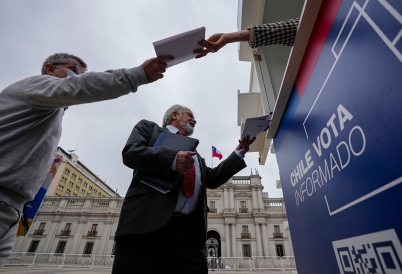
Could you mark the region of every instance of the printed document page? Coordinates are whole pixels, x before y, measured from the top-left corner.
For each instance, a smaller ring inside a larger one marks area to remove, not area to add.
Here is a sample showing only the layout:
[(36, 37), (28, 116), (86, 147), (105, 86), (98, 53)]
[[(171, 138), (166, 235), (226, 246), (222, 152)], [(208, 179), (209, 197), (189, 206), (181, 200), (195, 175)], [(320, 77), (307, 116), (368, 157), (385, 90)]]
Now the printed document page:
[(242, 137), (249, 135), (251, 140), (258, 135), (268, 128), (269, 124), (270, 124), (271, 120), (268, 119), (269, 115), (264, 115), (264, 116), (249, 118), (246, 119), (243, 132)]
[(175, 65), (189, 60), (194, 58), (197, 54), (192, 52), (197, 49), (203, 48), (197, 44), (201, 40), (205, 39), (205, 27), (201, 27), (193, 30), (160, 40), (153, 43), (157, 57), (158, 56), (170, 55), (175, 57), (175, 59), (168, 62), (168, 67), (171, 67)]

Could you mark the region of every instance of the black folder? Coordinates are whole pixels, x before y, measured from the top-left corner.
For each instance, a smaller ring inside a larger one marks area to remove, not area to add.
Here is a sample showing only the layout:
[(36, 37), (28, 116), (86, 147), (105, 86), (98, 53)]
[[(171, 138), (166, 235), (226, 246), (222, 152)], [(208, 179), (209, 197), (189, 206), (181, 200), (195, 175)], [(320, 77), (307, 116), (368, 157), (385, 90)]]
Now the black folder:
[[(135, 177), (143, 183), (147, 185), (164, 194), (167, 194), (171, 192), (180, 178), (180, 174), (172, 170), (169, 176), (166, 176), (150, 172), (144, 172), (136, 171)], [(163, 131), (158, 138), (153, 146), (154, 147), (163, 147), (185, 151), (194, 151), (198, 145), (199, 141), (196, 139), (172, 133), (167, 131)]]

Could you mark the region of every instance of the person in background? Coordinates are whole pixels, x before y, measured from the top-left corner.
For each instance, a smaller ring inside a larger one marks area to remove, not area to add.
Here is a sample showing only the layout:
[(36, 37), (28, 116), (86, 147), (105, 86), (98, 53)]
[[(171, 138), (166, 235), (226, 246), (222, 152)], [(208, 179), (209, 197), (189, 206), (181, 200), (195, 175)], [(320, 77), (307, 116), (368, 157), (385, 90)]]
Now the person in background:
[(217, 33), (213, 35), (206, 40), (203, 40), (197, 43), (205, 48), (193, 51), (198, 54), (195, 58), (200, 58), (205, 56), (209, 53), (214, 53), (218, 51), (223, 47), (229, 43), (240, 42), (244, 41), (249, 43), (251, 48), (255, 48), (272, 45), (277, 45), (292, 46), (296, 35), (299, 23), (299, 18), (298, 18), (272, 23), (268, 23), (260, 25), (250, 25), (247, 29), (231, 33)]
[(65, 111), (69, 106), (113, 99), (125, 95), (136, 92), (139, 86), (153, 82), (162, 78), (167, 66), (166, 62), (175, 59), (170, 56), (156, 57), (145, 61), (142, 65), (128, 69), (109, 70), (105, 72), (87, 72), (87, 64), (80, 58), (74, 55), (66, 53), (57, 53), (48, 57), (44, 62), (41, 69), (41, 75), (32, 76), (17, 82), (5, 88), (0, 94), (0, 153), (1, 157), (0, 172), (0, 268), (11, 253), (24, 204), (34, 198), (51, 166), (62, 131), (62, 119)]

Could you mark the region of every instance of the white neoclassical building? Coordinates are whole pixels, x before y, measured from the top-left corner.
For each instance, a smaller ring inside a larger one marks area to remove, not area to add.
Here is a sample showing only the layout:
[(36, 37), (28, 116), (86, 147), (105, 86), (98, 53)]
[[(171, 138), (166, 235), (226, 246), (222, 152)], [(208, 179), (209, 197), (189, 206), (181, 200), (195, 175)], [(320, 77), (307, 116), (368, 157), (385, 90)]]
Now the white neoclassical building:
[[(288, 231), (285, 231), (284, 224), (287, 220), (285, 206), (282, 198), (269, 198), (267, 193), (262, 191), (261, 177), (257, 174), (248, 176), (234, 176), (227, 183), (216, 189), (207, 191), (209, 210), (208, 219), (208, 239), (206, 245), (208, 257), (244, 257), (267, 256), (293, 256), (293, 251)], [(44, 201), (26, 237), (17, 237), (13, 252), (59, 253), (76, 254), (114, 255), (114, 239), (123, 199), (119, 197), (95, 197), (47, 196)]]

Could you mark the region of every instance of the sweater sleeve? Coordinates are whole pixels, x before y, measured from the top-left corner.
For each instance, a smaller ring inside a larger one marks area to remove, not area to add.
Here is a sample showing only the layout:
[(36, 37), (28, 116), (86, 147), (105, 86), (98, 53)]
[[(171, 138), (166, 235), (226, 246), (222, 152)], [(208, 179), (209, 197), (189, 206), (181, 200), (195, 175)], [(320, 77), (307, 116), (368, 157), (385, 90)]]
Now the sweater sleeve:
[(292, 46), (296, 35), (299, 24), (299, 18), (298, 18), (281, 21), (273, 23), (268, 23), (260, 25), (252, 25), (248, 28), (253, 32), (254, 36), (254, 41), (250, 41), (249, 44), (251, 48), (257, 48), (262, 46), (273, 45), (277, 45)]
[(129, 94), (131, 92), (136, 92), (139, 86), (148, 83), (147, 77), (141, 65), (135, 68), (127, 69), (109, 70), (105, 72), (89, 72), (79, 75), (74, 75), (68, 78), (59, 78), (47, 75), (32, 77), (28, 84), (22, 90), (28, 101), (33, 107), (41, 109), (52, 109), (61, 108), (69, 106), (106, 100), (117, 98), (123, 95)]

